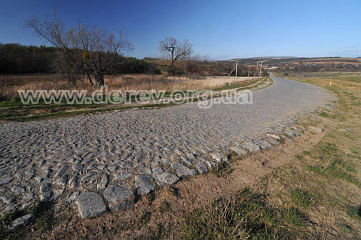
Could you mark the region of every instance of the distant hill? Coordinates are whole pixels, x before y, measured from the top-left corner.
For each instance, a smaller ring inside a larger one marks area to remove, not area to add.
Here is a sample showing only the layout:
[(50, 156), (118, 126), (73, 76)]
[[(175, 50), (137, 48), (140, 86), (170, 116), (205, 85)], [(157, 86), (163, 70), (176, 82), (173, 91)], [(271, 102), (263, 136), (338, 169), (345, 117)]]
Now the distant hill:
[(267, 56), (265, 57), (258, 57), (244, 58), (240, 58), (230, 59), (232, 60), (236, 60), (251, 59), (294, 59), (299, 57), (291, 56)]

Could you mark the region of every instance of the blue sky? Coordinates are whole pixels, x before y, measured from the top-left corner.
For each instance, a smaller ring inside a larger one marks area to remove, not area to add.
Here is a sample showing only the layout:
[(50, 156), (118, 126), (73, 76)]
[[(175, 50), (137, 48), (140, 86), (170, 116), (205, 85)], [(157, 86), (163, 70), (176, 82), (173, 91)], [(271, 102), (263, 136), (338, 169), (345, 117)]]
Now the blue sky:
[(26, 45), (34, 45), (47, 44), (42, 40), (37, 38), (30, 29), (25, 28), (23, 20), (33, 14), (41, 18), (53, 13), (55, 8), (67, 26), (76, 25), (78, 20), (90, 25), (102, 26), (110, 31), (121, 30), (128, 33), (129, 39), (133, 44), (135, 49), (131, 55), (138, 58), (158, 56), (159, 52), (158, 48), (160, 40), (171, 36), (179, 40), (189, 39), (193, 46), (194, 52), (212, 59), (229, 59), (239, 57), (278, 56), (292, 56), (305, 57), (328, 56), (356, 57), (361, 56), (361, 0), (301, 0), (297, 1), (283, 0), (138, 0), (1, 0), (0, 15), (0, 42), (5, 43), (17, 42)]

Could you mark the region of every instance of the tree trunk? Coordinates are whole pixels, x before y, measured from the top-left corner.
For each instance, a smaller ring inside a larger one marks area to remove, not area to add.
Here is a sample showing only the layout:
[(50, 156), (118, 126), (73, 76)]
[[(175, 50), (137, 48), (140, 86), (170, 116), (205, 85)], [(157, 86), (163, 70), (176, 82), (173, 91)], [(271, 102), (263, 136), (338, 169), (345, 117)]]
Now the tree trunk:
[(94, 85), (90, 76), (88, 72), (86, 72), (86, 74), (88, 78), (88, 79), (90, 82), (93, 87)]
[(100, 86), (104, 86), (104, 74), (100, 72), (96, 72), (94, 75), (97, 86), (102, 87)]
[(171, 63), (171, 75), (175, 75), (174, 62), (176, 61), (172, 60)]

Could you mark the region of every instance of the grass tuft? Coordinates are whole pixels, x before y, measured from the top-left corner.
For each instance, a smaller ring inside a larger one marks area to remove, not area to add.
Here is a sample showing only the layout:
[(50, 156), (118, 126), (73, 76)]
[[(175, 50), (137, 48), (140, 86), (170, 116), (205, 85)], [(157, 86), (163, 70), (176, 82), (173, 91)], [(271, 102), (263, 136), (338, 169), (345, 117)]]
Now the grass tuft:
[(283, 216), (285, 221), (288, 223), (298, 227), (300, 226), (304, 226), (306, 221), (305, 222), (306, 218), (305, 217), (298, 209), (294, 208), (288, 208), (283, 210), (282, 215)]
[(291, 190), (290, 193), (292, 202), (300, 207), (309, 208), (313, 205), (313, 198), (309, 192), (298, 189), (294, 190)]
[(348, 207), (347, 209), (347, 213), (350, 217), (358, 220), (361, 221), (361, 207)]
[(292, 238), (287, 229), (283, 227), (284, 223), (284, 215), (287, 215), (287, 219), (291, 222), (300, 225), (305, 223), (304, 216), (296, 212), (296, 217), (293, 212), (282, 211), (279, 209), (268, 206), (265, 195), (254, 193), (245, 188), (245, 190), (233, 196), (212, 201), (206, 206), (196, 209), (185, 215), (184, 236), (181, 238), (188, 239), (267, 239)]
[(329, 118), (331, 116), (329, 114), (324, 111), (323, 111), (319, 114), (321, 117), (325, 117)]
[(225, 162), (222, 162), (218, 164), (217, 165), (212, 171), (213, 173), (217, 178), (224, 177), (230, 174), (233, 170), (230, 166), (229, 163)]

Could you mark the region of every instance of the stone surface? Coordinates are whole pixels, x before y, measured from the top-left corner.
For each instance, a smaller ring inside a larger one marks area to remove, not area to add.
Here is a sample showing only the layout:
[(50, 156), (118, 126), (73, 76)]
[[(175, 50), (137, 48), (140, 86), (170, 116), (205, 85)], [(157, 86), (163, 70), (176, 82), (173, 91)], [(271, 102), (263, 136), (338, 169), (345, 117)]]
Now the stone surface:
[(114, 181), (122, 181), (133, 176), (133, 174), (131, 173), (118, 173), (114, 175)]
[(137, 193), (141, 195), (143, 195), (147, 194), (155, 189), (155, 185), (151, 182), (151, 178), (149, 176), (143, 175), (139, 175), (135, 176), (135, 185), (137, 189)]
[(54, 177), (56, 178), (59, 177), (63, 176), (63, 174), (67, 171), (68, 167), (69, 166), (62, 166), (55, 175)]
[(267, 141), (261, 140), (254, 140), (255, 143), (262, 149), (267, 149), (271, 147), (271, 146)]
[(103, 194), (105, 199), (109, 202), (109, 208), (112, 210), (117, 210), (124, 209), (128, 207), (133, 205), (135, 197), (132, 191), (132, 190), (125, 186), (121, 186), (115, 185), (114, 186), (110, 186), (104, 190)]
[(204, 163), (200, 162), (198, 162), (196, 166), (197, 169), (200, 174), (203, 174), (208, 172), (208, 168), (207, 167)]
[(204, 162), (208, 167), (209, 168), (212, 170), (216, 167), (217, 164), (212, 161), (205, 158), (200, 158), (200, 160)]
[(47, 183), (49, 181), (48, 174), (43, 174), (34, 178), (37, 182), (39, 184), (46, 181)]
[(272, 138), (267, 138), (267, 140), (270, 144), (274, 145), (278, 145), (280, 143), (278, 142)]
[(10, 228), (14, 229), (17, 228), (21, 227), (26, 225), (32, 221), (35, 220), (35, 215), (33, 214), (28, 214), (26, 215), (16, 219), (10, 223)]
[(0, 178), (0, 186), (8, 183), (12, 181), (13, 179), (10, 175), (6, 174), (4, 175)]
[(61, 177), (60, 177), (54, 181), (54, 184), (60, 186), (60, 187), (64, 187), (66, 185), (67, 181), (67, 176), (65, 175)]
[(237, 153), (238, 155), (243, 156), (241, 155), (246, 155), (247, 153), (247, 151), (240, 147), (232, 147), (229, 149)]
[(98, 193), (92, 192), (85, 192), (80, 196), (76, 202), (81, 217), (84, 218), (94, 217), (99, 215), (105, 212), (106, 211), (106, 207), (102, 198)]
[(286, 136), (290, 138), (292, 138), (296, 136), (296, 135), (293, 131), (287, 130), (286, 129), (285, 134)]
[(74, 164), (72, 167), (73, 171), (78, 173), (84, 170), (82, 169), (84, 168), (83, 165), (79, 164)]
[(252, 142), (247, 142), (245, 143), (241, 146), (249, 151), (249, 152), (254, 153), (260, 151), (260, 147)]
[(14, 186), (10, 189), (13, 193), (17, 195), (21, 195), (21, 194), (25, 193), (26, 190), (24, 189), (26, 188), (16, 185)]
[(28, 200), (32, 200), (34, 198), (35, 194), (33, 192), (29, 192), (25, 194), (22, 199), (26, 201)]
[(216, 160), (216, 162), (222, 162), (222, 158), (221, 154), (217, 153), (212, 153), (211, 155), (214, 160)]
[(13, 196), (0, 196), (0, 198), (4, 203), (9, 204), (15, 201), (15, 197)]
[(80, 193), (79, 191), (74, 191), (76, 192), (71, 193), (67, 199), (67, 200), (65, 201), (70, 202), (74, 201), (79, 197)]
[(179, 181), (179, 178), (173, 174), (172, 174), (168, 172), (165, 172), (158, 175), (154, 175), (154, 177), (158, 185), (162, 187), (162, 186), (167, 185), (171, 185)]
[(196, 170), (190, 169), (187, 167), (177, 162), (173, 162), (171, 165), (171, 166), (175, 171), (178, 177), (183, 178), (181, 177), (194, 176), (196, 175)]
[(279, 140), (281, 139), (280, 136), (273, 134), (266, 134), (268, 137)]

